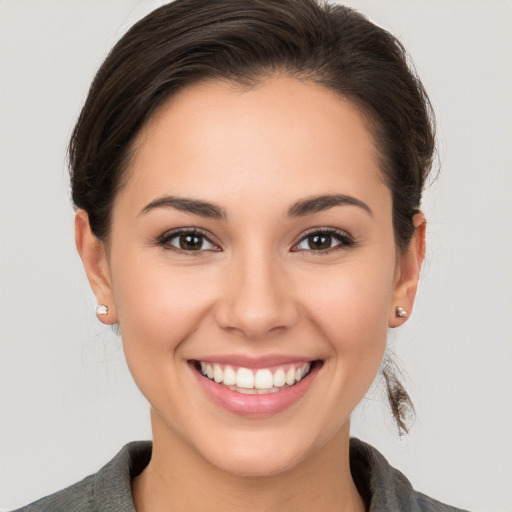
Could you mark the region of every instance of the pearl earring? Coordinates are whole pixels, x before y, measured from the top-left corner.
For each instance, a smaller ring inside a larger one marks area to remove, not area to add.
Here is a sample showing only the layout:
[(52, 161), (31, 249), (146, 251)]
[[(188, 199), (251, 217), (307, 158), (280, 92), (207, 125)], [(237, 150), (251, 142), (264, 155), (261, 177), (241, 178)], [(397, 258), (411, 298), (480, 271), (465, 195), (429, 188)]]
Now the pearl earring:
[(398, 318), (403, 318), (407, 317), (408, 314), (406, 310), (401, 306), (397, 306), (395, 309), (395, 316)]
[(103, 304), (99, 304), (96, 308), (96, 314), (101, 316), (108, 315), (108, 310), (109, 310), (108, 306)]

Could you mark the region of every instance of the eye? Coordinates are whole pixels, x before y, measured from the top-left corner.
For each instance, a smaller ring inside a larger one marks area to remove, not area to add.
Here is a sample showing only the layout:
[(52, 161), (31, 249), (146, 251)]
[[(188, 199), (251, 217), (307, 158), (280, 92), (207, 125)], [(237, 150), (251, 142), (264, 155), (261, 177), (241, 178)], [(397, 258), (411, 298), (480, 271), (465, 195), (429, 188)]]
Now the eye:
[(219, 247), (212, 243), (206, 235), (195, 229), (189, 230), (182, 230), (165, 233), (158, 240), (158, 245), (160, 245), (178, 251), (191, 253), (193, 252), (212, 251), (216, 251), (220, 250)]
[(355, 243), (351, 237), (342, 231), (331, 229), (324, 229), (311, 232), (301, 239), (292, 249), (293, 252), (302, 251), (327, 252), (334, 249), (353, 246)]

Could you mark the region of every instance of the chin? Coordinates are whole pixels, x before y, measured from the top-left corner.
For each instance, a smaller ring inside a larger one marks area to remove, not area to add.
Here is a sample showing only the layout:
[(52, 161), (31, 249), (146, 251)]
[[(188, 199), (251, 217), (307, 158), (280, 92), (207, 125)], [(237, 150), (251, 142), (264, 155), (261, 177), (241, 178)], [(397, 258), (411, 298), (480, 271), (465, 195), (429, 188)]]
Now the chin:
[(210, 443), (205, 440), (195, 447), (197, 452), (211, 464), (220, 470), (232, 475), (247, 477), (262, 477), (273, 476), (291, 471), (309, 460), (315, 454), (322, 451), (322, 446), (328, 443), (328, 439), (303, 429), (299, 431), (296, 427), (294, 432), (282, 427), (255, 430), (231, 429), (229, 433), (225, 431), (214, 437), (216, 443)]
[(220, 470), (235, 476), (246, 477), (265, 477), (274, 476), (292, 470), (300, 464), (304, 457), (302, 457), (296, 453), (292, 454), (282, 450), (261, 450), (256, 446), (251, 449), (234, 452), (230, 450), (225, 451), (221, 456), (214, 456), (208, 457), (210, 463), (215, 466)]

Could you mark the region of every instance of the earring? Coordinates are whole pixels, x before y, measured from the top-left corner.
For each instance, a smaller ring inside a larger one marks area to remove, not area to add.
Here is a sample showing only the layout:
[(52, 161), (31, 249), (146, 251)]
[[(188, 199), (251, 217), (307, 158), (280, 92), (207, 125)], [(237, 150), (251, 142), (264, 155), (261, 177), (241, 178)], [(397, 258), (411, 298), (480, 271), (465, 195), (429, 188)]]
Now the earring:
[(406, 310), (401, 306), (397, 306), (395, 309), (395, 316), (398, 318), (403, 318), (407, 317), (408, 314)]
[(101, 316), (108, 315), (108, 310), (109, 310), (108, 306), (103, 304), (99, 304), (96, 308), (96, 314)]

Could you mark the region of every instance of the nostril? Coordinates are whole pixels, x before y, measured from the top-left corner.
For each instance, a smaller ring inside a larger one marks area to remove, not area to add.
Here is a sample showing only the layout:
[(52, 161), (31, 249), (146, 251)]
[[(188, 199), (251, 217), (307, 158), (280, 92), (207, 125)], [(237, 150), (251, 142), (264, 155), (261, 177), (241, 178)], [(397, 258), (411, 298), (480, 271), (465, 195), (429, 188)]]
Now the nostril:
[(262, 309), (256, 311), (249, 308), (244, 308), (242, 304), (239, 304), (230, 311), (226, 311), (218, 316), (218, 323), (224, 329), (234, 333), (238, 333), (244, 336), (248, 339), (253, 340), (274, 336), (289, 329), (295, 325), (299, 314), (289, 311), (285, 311), (286, 306), (277, 307), (266, 310)]

